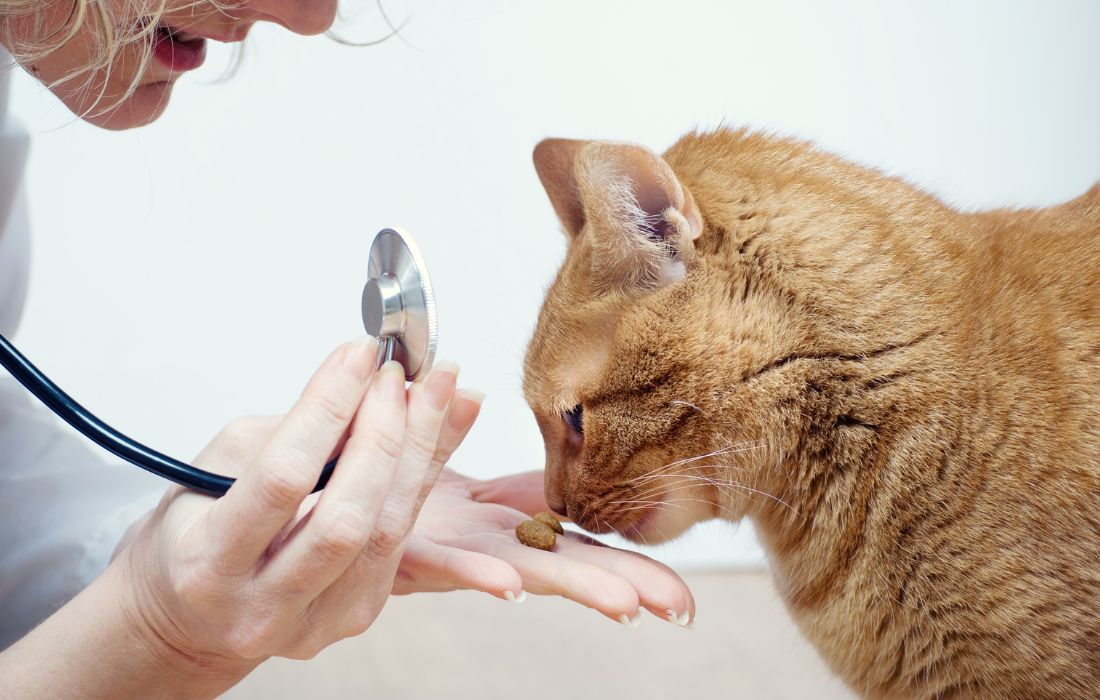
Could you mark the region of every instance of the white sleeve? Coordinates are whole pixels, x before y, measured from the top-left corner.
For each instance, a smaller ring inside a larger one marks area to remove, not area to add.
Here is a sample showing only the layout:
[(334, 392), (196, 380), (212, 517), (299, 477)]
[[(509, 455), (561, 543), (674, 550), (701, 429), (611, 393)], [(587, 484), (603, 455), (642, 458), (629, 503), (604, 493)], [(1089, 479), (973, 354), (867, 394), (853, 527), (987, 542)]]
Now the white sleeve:
[(0, 375), (0, 651), (13, 643), (89, 584), (106, 567), (115, 546), (129, 525), (155, 506), (166, 487), (164, 481), (128, 464), (107, 461), (92, 444), (63, 424), (24, 390), (13, 378)]
[[(130, 465), (107, 461), (107, 456), (53, 416), (9, 376), (0, 369), (0, 650), (6, 648), (79, 592), (104, 569), (115, 546), (129, 524), (151, 509), (165, 490), (165, 482)], [(21, 177), (29, 143), (28, 134), (5, 113), (12, 59), (0, 48), (0, 334), (12, 334), (20, 317), (27, 288), (29, 230)]]

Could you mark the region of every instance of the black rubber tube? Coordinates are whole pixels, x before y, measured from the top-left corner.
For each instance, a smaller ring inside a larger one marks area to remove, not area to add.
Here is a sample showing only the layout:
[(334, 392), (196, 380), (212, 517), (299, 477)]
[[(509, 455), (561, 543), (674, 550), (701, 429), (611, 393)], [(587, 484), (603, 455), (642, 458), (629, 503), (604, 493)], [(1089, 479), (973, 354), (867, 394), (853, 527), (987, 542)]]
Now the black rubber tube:
[[(120, 458), (145, 470), (195, 491), (216, 497), (224, 494), (235, 483), (233, 478), (205, 471), (174, 459), (137, 442), (106, 424), (71, 398), (23, 356), (7, 339), (0, 335), (0, 364), (28, 390), (54, 413), (93, 442)], [(338, 461), (334, 459), (324, 466), (314, 491), (324, 489)]]

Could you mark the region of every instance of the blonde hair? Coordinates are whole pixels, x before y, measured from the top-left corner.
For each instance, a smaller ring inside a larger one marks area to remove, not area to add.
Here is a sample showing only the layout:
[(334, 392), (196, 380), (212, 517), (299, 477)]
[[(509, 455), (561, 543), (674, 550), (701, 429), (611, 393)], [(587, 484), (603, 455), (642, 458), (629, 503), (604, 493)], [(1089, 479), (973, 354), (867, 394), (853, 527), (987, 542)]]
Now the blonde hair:
[[(104, 96), (109, 76), (115, 60), (124, 49), (133, 44), (139, 45), (140, 67), (131, 83), (121, 95), (112, 95), (111, 104), (100, 108), (106, 112), (115, 104), (125, 101), (137, 88), (141, 74), (152, 58), (154, 33), (168, 7), (169, 0), (73, 0), (67, 16), (58, 16), (63, 0), (0, 0), (0, 41), (21, 64), (29, 65), (47, 56), (77, 36), (88, 22), (92, 23), (90, 55), (85, 63), (50, 83), (49, 87), (80, 80), (84, 81), (77, 89), (90, 89), (95, 84), (97, 74), (102, 76), (102, 86), (93, 103), (99, 105)], [(236, 3), (219, 0), (204, 0), (219, 11), (228, 11)], [(201, 0), (171, 8), (177, 10), (199, 4)], [(14, 23), (22, 25), (18, 35), (11, 30)]]
[[(87, 21), (95, 24), (93, 54), (85, 64), (49, 84), (50, 88), (82, 78), (85, 82), (77, 89), (91, 89), (98, 72), (104, 74), (103, 85), (93, 104), (99, 105), (104, 96), (107, 81), (115, 59), (129, 44), (141, 44), (140, 66), (127, 90), (98, 112), (107, 112), (114, 105), (124, 101), (134, 93), (144, 69), (152, 59), (154, 32), (168, 8), (169, 0), (70, 0), (72, 7), (59, 26), (51, 26), (50, 14), (65, 0), (0, 0), (0, 41), (21, 64), (29, 65), (43, 58), (75, 37)], [(399, 35), (407, 20), (395, 25), (388, 16), (381, 0), (375, 0), (375, 5), (383, 21), (390, 31), (379, 39), (364, 41), (355, 41), (342, 37), (330, 30), (328, 36), (340, 43), (352, 46), (370, 46)], [(191, 0), (181, 6), (172, 7), (173, 11), (204, 4), (219, 12), (229, 12), (237, 6), (238, 0)], [(33, 39), (18, 39), (11, 31), (12, 22), (30, 22), (31, 26), (19, 33)], [(223, 77), (230, 77), (238, 66), (241, 54), (238, 45)]]

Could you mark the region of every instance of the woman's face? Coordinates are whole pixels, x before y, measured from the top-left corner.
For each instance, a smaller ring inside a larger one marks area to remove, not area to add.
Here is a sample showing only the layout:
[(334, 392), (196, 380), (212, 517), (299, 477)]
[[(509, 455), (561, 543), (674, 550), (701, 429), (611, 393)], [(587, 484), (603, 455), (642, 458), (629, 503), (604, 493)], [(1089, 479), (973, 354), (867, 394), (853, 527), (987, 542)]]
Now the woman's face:
[[(24, 67), (51, 89), (74, 113), (99, 126), (111, 129), (124, 129), (146, 124), (158, 118), (167, 105), (175, 81), (184, 73), (201, 65), (208, 40), (227, 42), (241, 42), (255, 22), (272, 21), (298, 34), (318, 34), (328, 29), (334, 21), (338, 0), (238, 0), (228, 3), (223, 0), (221, 10), (207, 0), (169, 0), (153, 35), (152, 60), (142, 67), (143, 44), (135, 41), (125, 45), (109, 68), (80, 73), (70, 80), (63, 79), (85, 68), (96, 54), (96, 41), (101, 32), (94, 10), (95, 2), (107, 2), (122, 8), (125, 4), (118, 0), (94, 0), (89, 5), (89, 16), (72, 38), (47, 56)], [(35, 27), (32, 21), (13, 20), (8, 29), (14, 45), (24, 42), (35, 44), (42, 36), (28, 36), (29, 32), (47, 33), (68, 28), (74, 0), (54, 0), (46, 15), (46, 22)], [(126, 20), (139, 26), (147, 25), (148, 19), (140, 17)], [(120, 100), (135, 82), (137, 87), (133, 94)]]

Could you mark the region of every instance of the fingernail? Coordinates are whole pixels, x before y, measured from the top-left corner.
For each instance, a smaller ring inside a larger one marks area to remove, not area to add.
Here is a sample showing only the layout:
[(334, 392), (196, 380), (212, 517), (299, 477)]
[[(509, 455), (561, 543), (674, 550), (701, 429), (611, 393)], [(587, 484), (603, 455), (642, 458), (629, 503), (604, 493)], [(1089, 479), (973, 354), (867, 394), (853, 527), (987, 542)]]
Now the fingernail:
[(377, 354), (377, 340), (369, 335), (365, 335), (349, 343), (342, 357), (342, 366), (349, 371), (365, 380), (374, 365)]
[(398, 362), (391, 360), (384, 363), (378, 372), (373, 383), (377, 385), (377, 391), (386, 396), (386, 400), (395, 401), (405, 400), (405, 372), (403, 366)]
[(436, 364), (430, 372), (424, 382), (427, 397), (430, 405), (437, 411), (442, 411), (446, 408), (454, 393), (456, 380), (460, 367), (454, 362), (447, 359)]
[(476, 404), (480, 407), (484, 402), (486, 398), (486, 394), (483, 392), (475, 389), (464, 388), (457, 390), (456, 395), (461, 398)]
[(526, 600), (527, 596), (526, 591), (521, 590), (518, 595), (517, 595), (511, 591), (505, 591), (504, 595), (506, 599), (517, 604), (522, 603)]
[(405, 374), (404, 367), (397, 360), (389, 360), (383, 364), (379, 371), (380, 374), (390, 374), (400, 376), (403, 381)]
[(632, 628), (637, 628), (641, 621), (642, 615), (641, 611), (639, 611), (632, 617), (628, 617), (625, 613), (621, 613), (618, 618), (618, 621), (623, 624)]
[(684, 627), (688, 626), (689, 620), (689, 613), (685, 611), (682, 615), (676, 613), (674, 610), (670, 609), (666, 611), (666, 619), (670, 622), (678, 625)]
[(460, 431), (467, 430), (476, 419), (485, 398), (485, 393), (476, 390), (463, 388), (456, 391), (454, 400), (448, 413), (447, 420), (451, 427)]

